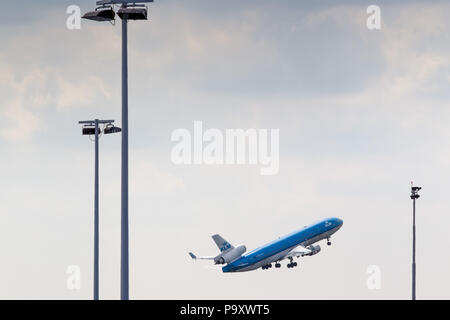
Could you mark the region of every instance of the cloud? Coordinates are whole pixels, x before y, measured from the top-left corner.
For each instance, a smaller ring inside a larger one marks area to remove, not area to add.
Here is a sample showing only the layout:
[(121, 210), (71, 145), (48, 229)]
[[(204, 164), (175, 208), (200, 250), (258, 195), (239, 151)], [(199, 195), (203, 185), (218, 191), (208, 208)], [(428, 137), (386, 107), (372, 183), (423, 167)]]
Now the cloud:
[(9, 103), (3, 111), (3, 115), (13, 124), (8, 127), (1, 129), (1, 136), (8, 141), (15, 142), (20, 142), (28, 140), (32, 135), (38, 128), (40, 124), (40, 120), (31, 112), (23, 108), (21, 101), (14, 101)]
[(35, 83), (39, 83), (42, 78), (39, 73), (31, 72), (21, 81), (16, 80), (16, 75), (14, 74), (12, 66), (7, 66), (0, 63), (0, 83), (2, 87), (2, 101), (0, 105), (0, 110), (3, 117), (8, 121), (2, 120), (7, 123), (0, 132), (0, 136), (5, 139), (12, 142), (22, 142), (28, 140), (39, 126), (40, 122), (39, 118), (32, 112), (25, 107), (25, 103), (27, 100), (29, 93), (27, 89)]
[(25, 142), (29, 140), (41, 124), (43, 115), (45, 110), (53, 110), (50, 112), (57, 112), (69, 108), (79, 108), (93, 105), (97, 101), (102, 98), (107, 98), (111, 97), (111, 93), (109, 89), (100, 78), (93, 76), (88, 76), (78, 81), (66, 78), (56, 69), (45, 67), (37, 67), (27, 72), (21, 79), (19, 74), (12, 71), (12, 67), (8, 66), (0, 67), (3, 72), (0, 81), (2, 85), (3, 97), (2, 102), (0, 102), (0, 110), (4, 117), (3, 123), (5, 128), (1, 130), (1, 136), (6, 140), (12, 142)]
[(376, 87), (386, 99), (402, 99), (414, 96), (421, 98), (430, 98), (442, 96), (447, 90), (449, 84), (448, 77), (450, 73), (450, 60), (447, 55), (450, 47), (445, 39), (449, 37), (445, 31), (450, 28), (450, 24), (444, 13), (450, 9), (449, 4), (413, 4), (409, 6), (393, 6), (392, 11), (382, 10), (386, 13), (379, 42), (387, 67), (379, 79), (380, 87)]
[(58, 92), (54, 102), (57, 109), (61, 109), (71, 107), (79, 107), (92, 105), (99, 97), (103, 98), (107, 98), (111, 97), (111, 92), (100, 78), (93, 76), (88, 76), (85, 78), (79, 80), (79, 82), (70, 81), (59, 75), (56, 77), (58, 85)]
[[(437, 256), (442, 270), (430, 264), (423, 264), (424, 277), (429, 279), (424, 297), (445, 296), (446, 292), (429, 284), (439, 282), (450, 262), (442, 253), (449, 243), (438, 236), (444, 234), (449, 204), (446, 195), (450, 133), (447, 88), (449, 79), (450, 25), (446, 18), (447, 4), (382, 5), (382, 31), (367, 31), (365, 7), (355, 0), (339, 6), (329, 1), (324, 5), (287, 1), (282, 3), (253, 1), (229, 3), (167, 1), (152, 5), (150, 22), (129, 23), (130, 85), (130, 244), (132, 297), (147, 298), (228, 298), (238, 293), (240, 298), (402, 298), (408, 287), (409, 252), (399, 249), (409, 246), (409, 182), (412, 178), (424, 186), (420, 204), (423, 238), (418, 248), (430, 260)], [(89, 117), (120, 118), (120, 21), (116, 27), (83, 22), (82, 31), (65, 30), (64, 9), (45, 14), (15, 29), (0, 30), (5, 44), (0, 63), (0, 94), (2, 165), (2, 236), (18, 245), (23, 254), (16, 260), (17, 248), (11, 247), (6, 256), (8, 272), (0, 276), (14, 291), (0, 292), (3, 297), (75, 297), (63, 287), (66, 262), (90, 268), (93, 166), (93, 146), (80, 136), (76, 121)], [(335, 237), (335, 246), (306, 261), (297, 275), (306, 289), (267, 290), (293, 278), (284, 268), (268, 279), (266, 272), (230, 276), (208, 272), (191, 261), (185, 252), (195, 249), (207, 254), (216, 250), (208, 235), (220, 231), (233, 243), (245, 243), (250, 249), (322, 217), (332, 215), (344, 217), (345, 226)], [(261, 178), (258, 166), (174, 166), (170, 161), (170, 134), (174, 128), (190, 128), (198, 118), (209, 128), (280, 128), (280, 174)], [(120, 212), (120, 175), (119, 136), (112, 135), (101, 141), (101, 217), (103, 291), (108, 298), (117, 298), (119, 266)], [(375, 295), (365, 289), (366, 265), (380, 263), (386, 289)], [(36, 253), (49, 258), (40, 261), (26, 281), (19, 279)], [(90, 297), (88, 276), (79, 297)], [(10, 142), (25, 142), (45, 130), (41, 138), (20, 146)], [(51, 280), (53, 290), (42, 290), (41, 284)]]
[[(102, 68), (108, 70), (109, 58), (101, 59), (104, 64), (99, 64), (92, 58), (96, 52), (105, 50), (109, 39), (115, 37), (114, 31), (105, 32), (95, 41), (98, 30), (88, 33), (93, 45), (81, 51), (82, 44), (81, 31), (68, 31), (63, 23), (59, 28), (55, 28), (53, 24), (58, 16), (56, 12), (51, 10), (39, 20), (33, 20), (30, 24), (31, 31), (25, 32), (18, 31), (13, 37), (3, 30), (4, 41), (6, 50), (1, 53), (0, 72), (0, 92), (2, 96), (0, 103), (0, 112), (3, 116), (1, 121), (3, 128), (0, 136), (7, 142), (29, 142), (43, 122), (50, 122), (54, 115), (88, 107), (104, 109), (108, 108), (108, 100), (115, 98), (108, 77), (97, 71)], [(24, 56), (24, 51), (32, 53)], [(60, 39), (57, 43), (53, 39)]]

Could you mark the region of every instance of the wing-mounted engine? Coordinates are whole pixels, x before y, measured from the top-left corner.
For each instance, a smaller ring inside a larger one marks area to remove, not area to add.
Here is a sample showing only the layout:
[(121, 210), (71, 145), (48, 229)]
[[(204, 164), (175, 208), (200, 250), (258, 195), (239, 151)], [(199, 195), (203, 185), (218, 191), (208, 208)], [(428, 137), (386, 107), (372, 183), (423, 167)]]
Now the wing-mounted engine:
[(246, 248), (244, 245), (240, 245), (226, 252), (220, 254), (214, 258), (215, 265), (216, 264), (224, 264), (232, 262), (240, 257), (246, 252)]
[(320, 245), (310, 245), (306, 247), (306, 248), (311, 251), (310, 252), (305, 254), (305, 255), (310, 256), (312, 256), (320, 252), (321, 250), (321, 249)]

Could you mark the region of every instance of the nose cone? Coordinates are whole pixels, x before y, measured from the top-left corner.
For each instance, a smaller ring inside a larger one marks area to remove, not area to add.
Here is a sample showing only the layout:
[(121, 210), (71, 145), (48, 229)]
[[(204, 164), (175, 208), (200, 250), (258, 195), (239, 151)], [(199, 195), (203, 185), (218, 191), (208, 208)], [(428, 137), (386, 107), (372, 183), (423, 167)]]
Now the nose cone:
[(343, 223), (343, 220), (339, 218), (334, 218), (334, 221), (337, 227), (340, 227), (338, 228), (342, 227)]

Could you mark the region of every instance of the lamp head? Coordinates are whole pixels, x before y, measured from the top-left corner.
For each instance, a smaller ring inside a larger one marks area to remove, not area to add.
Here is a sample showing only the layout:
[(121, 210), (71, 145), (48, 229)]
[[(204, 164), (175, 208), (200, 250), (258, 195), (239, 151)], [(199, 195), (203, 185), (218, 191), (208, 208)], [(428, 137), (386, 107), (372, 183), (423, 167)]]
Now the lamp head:
[(82, 18), (90, 20), (102, 22), (105, 21), (113, 21), (115, 18), (115, 14), (114, 10), (110, 7), (100, 7), (93, 11), (85, 13)]
[(104, 134), (108, 134), (121, 132), (122, 131), (120, 127), (117, 127), (111, 124), (110, 124), (108, 125), (107, 125), (105, 129), (103, 131)]
[(416, 186), (412, 186), (411, 189), (411, 193), (410, 198), (413, 199), (417, 199), (421, 196), (417, 192), (421, 190), (421, 187)]
[[(84, 126), (82, 129), (82, 135), (95, 135), (95, 127), (91, 126)], [(101, 133), (100, 129), (99, 128), (97, 133), (99, 134)]]
[(118, 16), (122, 19), (129, 20), (147, 20), (147, 11), (148, 11), (146, 7), (122, 7), (117, 11)]

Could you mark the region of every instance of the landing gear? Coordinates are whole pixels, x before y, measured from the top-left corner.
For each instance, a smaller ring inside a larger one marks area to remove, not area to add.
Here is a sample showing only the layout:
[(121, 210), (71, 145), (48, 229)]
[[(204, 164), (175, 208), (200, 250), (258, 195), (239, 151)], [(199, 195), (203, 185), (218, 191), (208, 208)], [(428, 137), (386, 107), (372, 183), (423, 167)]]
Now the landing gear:
[(268, 264), (261, 267), (263, 268), (261, 269), (265, 270), (270, 268), (273, 266), (270, 264)]
[(330, 238), (327, 238), (327, 245), (330, 246), (331, 244)]
[(288, 258), (290, 259), (290, 263), (288, 264), (287, 265), (288, 268), (292, 268), (297, 266), (297, 262), (293, 262), (293, 258), (292, 257)]
[(297, 266), (297, 262), (295, 262), (287, 264), (287, 266), (288, 268), (292, 268)]
[[(268, 264), (261, 267), (264, 271), (265, 270), (268, 269), (272, 267), (272, 264)], [(275, 262), (275, 268), (280, 268), (281, 266), (281, 264), (277, 262), (276, 264)]]

